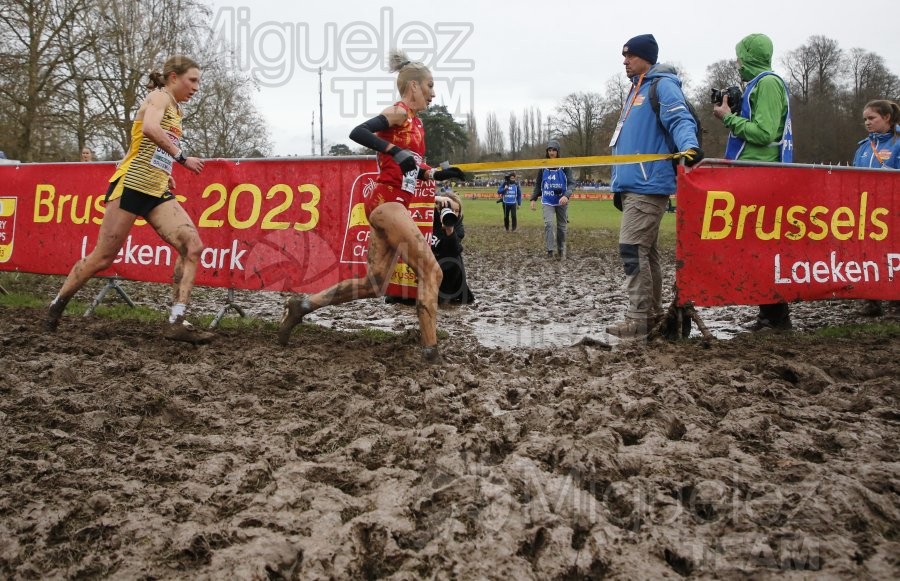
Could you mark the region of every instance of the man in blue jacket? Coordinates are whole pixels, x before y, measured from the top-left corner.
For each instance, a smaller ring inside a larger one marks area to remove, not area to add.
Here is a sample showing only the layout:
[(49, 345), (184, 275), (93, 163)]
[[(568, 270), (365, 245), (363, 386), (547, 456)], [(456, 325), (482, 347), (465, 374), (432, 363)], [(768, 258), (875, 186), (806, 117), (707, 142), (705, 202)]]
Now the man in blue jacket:
[[(652, 162), (613, 166), (611, 189), (623, 213), (619, 241), (619, 249), (625, 273), (625, 288), (629, 301), (624, 320), (605, 329), (608, 333), (624, 339), (643, 338), (663, 316), (662, 297), (662, 275), (658, 245), (660, 224), (668, 205), (669, 196), (676, 192), (676, 170), (670, 159)], [(622, 48), (626, 73), (632, 84), (610, 144), (614, 155), (672, 153), (680, 152), (689, 166), (697, 163), (703, 156), (697, 136), (697, 124), (687, 106), (680, 81), (669, 66), (657, 65), (658, 45), (652, 34), (643, 34), (630, 39)], [(653, 85), (660, 104), (658, 115), (651, 105), (650, 92)]]
[(516, 182), (516, 174), (513, 172), (505, 176), (504, 181), (499, 187), (497, 191), (499, 198), (503, 205), (504, 219), (504, 226), (506, 231), (510, 231), (510, 225), (512, 231), (515, 232), (517, 228), (517, 208), (521, 206), (522, 200), (522, 193), (520, 185)]
[[(567, 255), (567, 240), (568, 206), (574, 187), (570, 168), (563, 167), (539, 169), (535, 178), (535, 183), (530, 205), (533, 212), (536, 208), (535, 201), (541, 200), (544, 225), (545, 229), (545, 245), (548, 258), (552, 258), (555, 246), (560, 260), (565, 260)], [(559, 142), (554, 139), (550, 139), (546, 149), (546, 159), (556, 159), (562, 156)], [(556, 224), (555, 237), (554, 234), (554, 219)]]

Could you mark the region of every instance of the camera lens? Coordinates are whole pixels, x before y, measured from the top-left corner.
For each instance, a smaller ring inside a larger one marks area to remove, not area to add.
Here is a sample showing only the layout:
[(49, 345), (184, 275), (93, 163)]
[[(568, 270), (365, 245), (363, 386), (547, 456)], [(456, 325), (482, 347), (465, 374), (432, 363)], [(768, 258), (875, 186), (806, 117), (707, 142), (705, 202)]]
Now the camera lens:
[(448, 227), (455, 226), (458, 221), (458, 216), (453, 212), (452, 208), (446, 207), (441, 209), (440, 216), (440, 220), (442, 225)]

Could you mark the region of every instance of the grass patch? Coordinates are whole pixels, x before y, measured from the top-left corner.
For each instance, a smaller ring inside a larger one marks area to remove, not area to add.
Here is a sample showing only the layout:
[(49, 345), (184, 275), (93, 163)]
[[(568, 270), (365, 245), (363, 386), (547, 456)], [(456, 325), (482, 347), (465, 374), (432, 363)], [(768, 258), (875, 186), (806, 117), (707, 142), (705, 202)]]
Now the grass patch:
[(47, 306), (47, 301), (32, 294), (10, 290), (10, 294), (4, 294), (0, 293), (0, 306), (15, 308), (41, 308)]
[[(569, 221), (568, 230), (570, 250), (599, 251), (610, 251), (618, 253), (618, 236), (622, 213), (615, 208), (610, 200), (573, 200), (569, 208)], [(501, 238), (504, 234), (502, 205), (490, 199), (463, 199), (466, 230), (466, 241), (472, 250), (489, 253), (496, 251), (503, 252), (508, 250), (507, 240)], [(525, 200), (517, 212), (518, 233), (525, 244), (540, 249), (543, 243), (543, 219), (539, 203), (535, 211), (531, 211), (529, 202)], [(665, 213), (660, 230), (660, 245), (662, 249), (675, 249), (675, 213)], [(470, 194), (471, 190), (460, 190), (460, 195)]]
[(856, 339), (864, 337), (870, 338), (879, 337), (890, 339), (900, 338), (900, 325), (894, 322), (882, 321), (878, 321), (870, 323), (830, 326), (817, 329), (807, 336), (810, 339), (822, 338), (837, 339)]

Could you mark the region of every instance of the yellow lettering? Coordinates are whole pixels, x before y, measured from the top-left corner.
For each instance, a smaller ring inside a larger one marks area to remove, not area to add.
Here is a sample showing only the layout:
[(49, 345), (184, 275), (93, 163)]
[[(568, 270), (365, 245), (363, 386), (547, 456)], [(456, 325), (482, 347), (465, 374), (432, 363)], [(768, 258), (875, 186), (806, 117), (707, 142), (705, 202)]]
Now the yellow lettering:
[(839, 240), (847, 240), (851, 238), (853, 234), (853, 228), (855, 225), (853, 213), (848, 207), (839, 207), (832, 216), (831, 221), (831, 226), (832, 236)]
[(740, 206), (737, 229), (735, 239), (739, 240), (743, 239), (747, 216), (757, 211), (758, 206), (754, 204), (747, 206)]
[(319, 220), (319, 211), (316, 205), (319, 203), (321, 195), (319, 188), (313, 184), (304, 184), (298, 187), (298, 192), (302, 193), (307, 192), (311, 194), (311, 198), (309, 202), (305, 202), (301, 203), (301, 209), (306, 210), (310, 215), (309, 219), (304, 222), (295, 222), (294, 229), (300, 231), (308, 231), (316, 227)]
[(763, 229), (763, 225), (766, 207), (764, 206), (759, 209), (756, 224), (756, 233), (759, 240), (767, 240), (780, 239), (782, 217), (783, 211), (783, 207), (780, 206), (776, 208), (774, 219), (773, 227), (770, 232), (765, 232)]
[[(262, 194), (260, 188), (254, 184), (240, 184), (232, 190), (228, 205), (228, 219), (230, 224), (236, 229), (247, 229), (254, 225), (259, 218), (262, 200)], [(244, 193), (249, 193), (251, 197), (250, 215), (247, 219), (243, 220), (238, 219), (236, 211), (239, 197)]]
[(879, 216), (887, 215), (890, 212), (885, 208), (876, 208), (871, 215), (872, 226), (878, 229), (879, 233), (873, 232), (868, 236), (873, 240), (880, 241), (885, 239), (888, 234), (888, 228), (886, 223), (879, 219)]
[(82, 216), (77, 214), (78, 206), (78, 196), (74, 196), (72, 202), (70, 210), (70, 218), (74, 224), (87, 224), (90, 220), (90, 213), (92, 196), (88, 196), (84, 203)]
[[(38, 184), (35, 192), (34, 223), (47, 223), (53, 220), (54, 214), (54, 209), (55, 187), (48, 184)], [(46, 208), (46, 214), (41, 211)]]
[(786, 220), (789, 224), (797, 228), (796, 232), (785, 231), (785, 238), (792, 240), (800, 240), (806, 235), (806, 224), (801, 220), (796, 217), (799, 213), (801, 215), (806, 213), (806, 208), (802, 206), (793, 206), (788, 209)]
[(807, 236), (812, 240), (822, 240), (828, 235), (828, 225), (817, 217), (821, 214), (827, 214), (829, 208), (822, 206), (815, 206), (810, 212), (810, 222), (812, 226), (819, 227), (819, 231), (817, 232), (811, 230)]
[(94, 216), (91, 220), (94, 224), (98, 225), (102, 223), (103, 216), (105, 215), (105, 196), (99, 196), (94, 199), (94, 204), (93, 204), (95, 212), (99, 214), (99, 216)]
[(860, 198), (858, 221), (859, 228), (858, 231), (858, 240), (865, 240), (865, 232), (867, 220), (866, 219), (866, 215), (868, 192), (862, 192)]
[[(733, 224), (731, 213), (734, 209), (735, 201), (733, 194), (726, 191), (708, 191), (704, 214), (701, 236), (702, 240), (720, 240), (728, 237), (731, 232)], [(714, 231), (712, 229), (712, 222), (713, 218), (722, 220), (720, 228)], [(724, 202), (724, 207), (720, 209), (716, 209), (717, 202)]]
[(61, 223), (63, 218), (64, 210), (65, 206), (68, 201), (73, 199), (73, 196), (69, 194), (61, 194), (58, 199), (58, 211), (56, 217), (56, 222)]

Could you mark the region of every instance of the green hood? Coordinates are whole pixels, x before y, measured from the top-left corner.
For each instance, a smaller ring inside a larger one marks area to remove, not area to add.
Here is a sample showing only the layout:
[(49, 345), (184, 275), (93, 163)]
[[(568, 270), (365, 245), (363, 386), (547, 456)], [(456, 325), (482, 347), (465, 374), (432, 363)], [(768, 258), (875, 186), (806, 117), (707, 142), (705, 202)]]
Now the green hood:
[(736, 56), (741, 60), (740, 75), (745, 82), (751, 80), (759, 74), (765, 71), (772, 71), (771, 63), (774, 51), (771, 39), (767, 35), (757, 33), (749, 35), (741, 40), (736, 46)]

